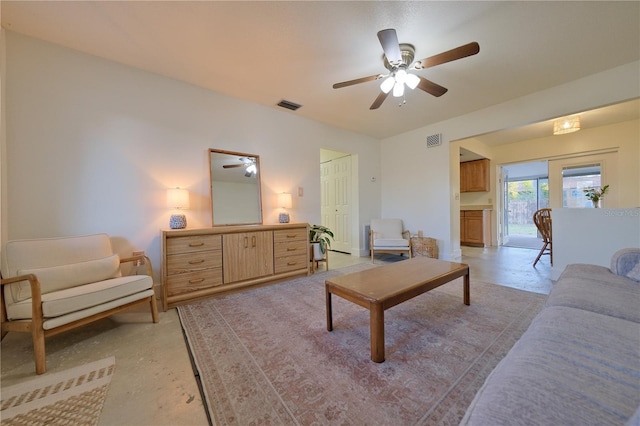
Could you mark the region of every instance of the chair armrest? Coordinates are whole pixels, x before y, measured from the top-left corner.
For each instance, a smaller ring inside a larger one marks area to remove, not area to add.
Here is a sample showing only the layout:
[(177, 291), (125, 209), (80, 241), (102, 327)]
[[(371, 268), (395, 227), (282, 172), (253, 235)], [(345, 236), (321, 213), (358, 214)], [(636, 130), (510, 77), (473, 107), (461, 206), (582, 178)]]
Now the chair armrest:
[[(37, 277), (33, 273), (4, 279), (0, 279), (0, 286), (2, 286), (23, 281), (29, 281), (31, 289), (32, 309), (32, 318), (33, 326), (38, 329), (42, 328), (43, 317), (42, 306), (42, 301), (41, 286)], [(0, 290), (2, 293), (3, 316), (2, 321), (6, 321), (4, 309), (5, 309), (4, 302), (4, 291)]]
[(133, 262), (140, 261), (140, 265), (144, 264), (146, 267), (146, 274), (152, 277), (153, 276), (152, 269), (152, 265), (149, 257), (145, 255), (135, 255), (137, 256), (133, 256), (125, 258), (121, 258), (120, 260), (120, 264), (131, 262)]
[(410, 239), (411, 235), (410, 231), (408, 230), (406, 230), (402, 232), (403, 238), (408, 239)]

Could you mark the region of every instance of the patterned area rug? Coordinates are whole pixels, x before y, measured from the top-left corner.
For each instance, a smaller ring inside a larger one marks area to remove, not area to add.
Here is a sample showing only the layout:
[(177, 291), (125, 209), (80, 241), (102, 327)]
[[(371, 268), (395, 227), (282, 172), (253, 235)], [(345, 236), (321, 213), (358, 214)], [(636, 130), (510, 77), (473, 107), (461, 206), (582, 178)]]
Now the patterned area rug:
[(57, 373), (43, 375), (31, 380), (2, 389), (2, 396), (0, 417), (2, 425), (97, 425), (115, 366), (115, 357), (105, 359)]
[(545, 296), (487, 283), (471, 280), (471, 307), (462, 303), (462, 278), (385, 311), (385, 363), (377, 364), (370, 361), (369, 311), (335, 296), (333, 298), (333, 332), (326, 331), (324, 279), (373, 266), (366, 263), (244, 292), (198, 302), (178, 309), (196, 365), (212, 420), (215, 425), (252, 424), (385, 424), (458, 425), (473, 397), (487, 376), (523, 333), (544, 303)]

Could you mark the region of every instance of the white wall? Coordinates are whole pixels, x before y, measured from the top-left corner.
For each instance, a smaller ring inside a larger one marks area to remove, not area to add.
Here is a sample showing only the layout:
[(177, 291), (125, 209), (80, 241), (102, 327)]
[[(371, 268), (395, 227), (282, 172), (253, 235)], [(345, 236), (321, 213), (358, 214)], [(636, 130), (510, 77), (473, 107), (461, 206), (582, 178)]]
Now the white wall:
[(568, 264), (583, 263), (592, 264), (609, 267), (612, 255), (618, 250), (633, 247), (640, 248), (640, 208), (618, 209), (570, 209), (563, 208), (552, 210), (553, 232), (553, 256), (552, 279), (556, 281)]
[[(423, 230), (424, 234), (438, 239), (441, 258), (456, 259), (460, 257), (459, 240), (459, 153), (450, 154), (449, 142), (490, 132), (547, 120), (556, 117), (587, 110), (640, 97), (640, 62), (634, 62), (560, 86), (530, 95), (383, 140), (382, 145), (382, 217), (398, 216), (404, 218), (410, 230)], [(444, 143), (442, 147), (426, 149), (426, 136), (438, 133), (443, 135)], [(406, 165), (411, 160), (411, 171)]]
[[(117, 250), (124, 254), (134, 248), (145, 250), (150, 256), (157, 272), (159, 265), (159, 230), (167, 227), (171, 212), (165, 205), (165, 188), (180, 186), (189, 189), (191, 208), (185, 211), (190, 228), (211, 226), (208, 159), (208, 148), (216, 148), (260, 155), (261, 164), (264, 223), (277, 223), (276, 194), (284, 191), (294, 194), (292, 216), (296, 221), (318, 223), (320, 218), (320, 148), (351, 152), (358, 157), (357, 179), (364, 181), (359, 192), (361, 222), (379, 216), (380, 188), (369, 184), (369, 177), (380, 175), (380, 153), (378, 140), (301, 118), (288, 111), (280, 111), (224, 96), (208, 90), (84, 54), (11, 32), (6, 32), (7, 58), (6, 85), (7, 129), (7, 159), (2, 160), (7, 171), (7, 190), (1, 201), (7, 209), (7, 227), (2, 231), (5, 239), (58, 236), (106, 232), (122, 243)], [(305, 188), (303, 198), (296, 197), (298, 186)]]

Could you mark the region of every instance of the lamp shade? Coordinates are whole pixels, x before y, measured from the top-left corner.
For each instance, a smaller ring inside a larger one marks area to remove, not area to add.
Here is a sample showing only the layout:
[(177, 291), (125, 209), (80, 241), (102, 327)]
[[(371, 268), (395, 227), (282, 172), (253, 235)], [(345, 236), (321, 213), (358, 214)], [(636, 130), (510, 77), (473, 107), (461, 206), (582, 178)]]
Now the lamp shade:
[(189, 193), (187, 189), (177, 188), (171, 188), (167, 190), (167, 207), (171, 208), (182, 209), (189, 209)]
[(292, 206), (292, 195), (289, 193), (282, 193), (278, 194), (278, 206), (284, 208), (290, 209)]
[(570, 117), (558, 119), (554, 121), (553, 132), (554, 135), (558, 135), (570, 133), (578, 131), (581, 129), (580, 116), (573, 116), (575, 117)]

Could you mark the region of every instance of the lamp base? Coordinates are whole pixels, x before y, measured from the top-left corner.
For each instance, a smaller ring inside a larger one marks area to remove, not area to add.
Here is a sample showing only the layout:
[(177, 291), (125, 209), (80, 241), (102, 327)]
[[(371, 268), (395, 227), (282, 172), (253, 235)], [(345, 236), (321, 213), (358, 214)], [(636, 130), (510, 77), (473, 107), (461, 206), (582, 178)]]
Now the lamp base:
[(290, 217), (288, 213), (280, 213), (279, 216), (279, 223), (289, 223), (290, 219)]
[(186, 228), (187, 224), (186, 217), (184, 214), (174, 214), (170, 216), (170, 221), (169, 225), (171, 229), (182, 229)]

